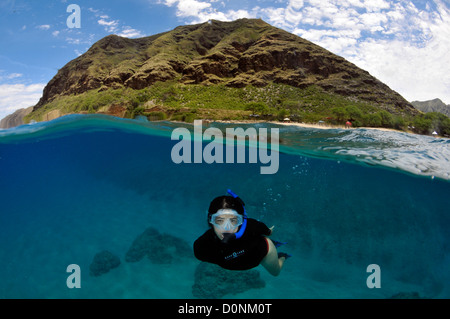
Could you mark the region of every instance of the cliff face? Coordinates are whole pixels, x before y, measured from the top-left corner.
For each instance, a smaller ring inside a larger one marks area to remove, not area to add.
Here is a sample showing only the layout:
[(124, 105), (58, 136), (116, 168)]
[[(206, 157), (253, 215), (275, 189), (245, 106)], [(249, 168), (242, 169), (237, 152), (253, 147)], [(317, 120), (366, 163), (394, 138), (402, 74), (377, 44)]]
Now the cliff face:
[(369, 102), (393, 114), (407, 114), (414, 115), (418, 113), (405, 99), (365, 71), (346, 60), (308, 41), (256, 19), (243, 19), (230, 22), (211, 21), (196, 25), (180, 26), (171, 31), (139, 39), (128, 39), (113, 35), (108, 36), (95, 43), (86, 53), (66, 64), (48, 84), (44, 89), (43, 96), (34, 108), (35, 111), (58, 97), (80, 94), (89, 91), (101, 92), (110, 89), (126, 88), (141, 89), (151, 86), (158, 81), (173, 81), (177, 83), (213, 85), (218, 84), (239, 88), (249, 85), (263, 87), (270, 83), (280, 83), (299, 88), (303, 88), (313, 85), (331, 93), (349, 97), (353, 100)]
[(28, 107), (30, 108), (23, 108), (18, 110), (2, 119), (0, 122), (0, 128), (2, 129), (6, 129), (18, 126), (24, 124), (23, 118), (30, 113), (33, 109), (33, 107)]
[(450, 117), (450, 105), (447, 105), (439, 99), (432, 99), (434, 100), (422, 101), (415, 101), (411, 102), (412, 105), (419, 110), (420, 110), (426, 113), (429, 112), (439, 112), (445, 115)]

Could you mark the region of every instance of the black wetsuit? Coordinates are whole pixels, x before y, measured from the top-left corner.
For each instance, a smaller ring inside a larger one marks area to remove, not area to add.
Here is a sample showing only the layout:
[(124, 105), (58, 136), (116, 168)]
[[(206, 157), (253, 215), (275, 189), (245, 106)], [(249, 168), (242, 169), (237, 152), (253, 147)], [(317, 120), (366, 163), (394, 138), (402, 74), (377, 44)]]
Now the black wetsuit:
[(265, 224), (254, 219), (248, 218), (245, 231), (241, 238), (231, 240), (224, 244), (217, 236), (212, 228), (207, 231), (194, 242), (194, 253), (197, 259), (202, 261), (216, 264), (226, 269), (233, 270), (245, 270), (257, 267), (267, 254), (269, 246), (267, 240), (263, 235), (270, 236), (271, 230)]

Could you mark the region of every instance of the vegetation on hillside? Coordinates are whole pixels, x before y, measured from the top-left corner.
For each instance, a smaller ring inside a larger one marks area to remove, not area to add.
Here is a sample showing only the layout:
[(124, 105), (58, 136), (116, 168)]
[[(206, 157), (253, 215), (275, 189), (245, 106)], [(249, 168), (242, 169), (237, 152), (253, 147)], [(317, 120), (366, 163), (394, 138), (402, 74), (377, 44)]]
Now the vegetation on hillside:
[(450, 118), (443, 114), (438, 112), (430, 112), (416, 116), (412, 122), (413, 130), (418, 133), (423, 134), (431, 134), (435, 132), (440, 135), (450, 137)]
[(126, 109), (125, 117), (133, 118), (139, 115), (145, 116), (151, 120), (171, 120), (191, 122), (195, 119), (226, 120), (283, 120), (287, 118), (295, 122), (316, 123), (320, 121), (331, 124), (342, 125), (349, 119), (355, 127), (365, 126), (404, 129), (409, 127), (419, 133), (426, 134), (435, 131), (442, 135), (446, 134), (450, 135), (450, 119), (439, 113), (429, 113), (414, 117), (402, 114), (396, 115), (380, 109), (379, 105), (373, 105), (367, 102), (358, 101), (325, 91), (319, 87), (296, 88), (288, 85), (271, 83), (265, 87), (255, 87), (250, 85), (243, 88), (232, 88), (221, 84), (208, 86), (191, 84), (187, 85), (171, 81), (157, 82), (152, 86), (139, 90), (135, 90), (127, 88), (109, 89), (98, 92), (93, 90), (76, 95), (62, 96), (45, 105), (29, 115), (26, 120), (41, 120), (43, 115), (54, 109), (59, 109), (63, 114), (76, 113), (97, 113), (106, 112), (111, 105), (120, 105)]

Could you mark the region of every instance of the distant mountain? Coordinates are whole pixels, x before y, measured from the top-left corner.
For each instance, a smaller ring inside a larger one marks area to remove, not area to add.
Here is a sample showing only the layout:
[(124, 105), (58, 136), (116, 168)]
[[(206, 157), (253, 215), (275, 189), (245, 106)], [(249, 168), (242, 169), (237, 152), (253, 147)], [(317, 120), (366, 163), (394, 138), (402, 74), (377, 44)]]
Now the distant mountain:
[(1, 119), (0, 123), (0, 127), (1, 129), (5, 129), (17, 126), (24, 124), (23, 118), (30, 113), (33, 109), (33, 107), (28, 107), (30, 108), (23, 108), (18, 110), (2, 119)]
[[(401, 116), (414, 116), (419, 113), (408, 101), (377, 79), (348, 61), (302, 38), (272, 26), (259, 19), (242, 19), (231, 22), (210, 21), (202, 24), (180, 26), (171, 31), (137, 39), (131, 39), (110, 35), (98, 41), (85, 53), (63, 66), (44, 88), (42, 97), (27, 119), (42, 120), (47, 113), (62, 115), (69, 113), (104, 113), (127, 117), (156, 110), (170, 116), (184, 109), (197, 116), (208, 114), (220, 117), (230, 117), (230, 111), (239, 110), (241, 117), (252, 112), (247, 110), (264, 109), (264, 115), (284, 111), (300, 119), (322, 119), (335, 106), (357, 105), (361, 111), (352, 112), (362, 118), (362, 113), (372, 114), (382, 111)], [(220, 113), (211, 111), (222, 101), (231, 96), (241, 97), (243, 104), (229, 105), (229, 110)], [(348, 109), (346, 113), (335, 111), (336, 118), (354, 117)], [(158, 83), (167, 83), (163, 93), (154, 89)], [(246, 88), (260, 88), (256, 94), (250, 95)], [(208, 97), (200, 101), (201, 94), (210, 89)], [(257, 106), (248, 106), (253, 102), (259, 102)], [(189, 96), (190, 88), (197, 90)], [(209, 111), (203, 112), (206, 107)]]
[(410, 103), (417, 109), (421, 111), (426, 113), (431, 112), (439, 112), (449, 117), (450, 117), (450, 105), (446, 105), (444, 102), (437, 98), (436, 99), (425, 101), (414, 101)]

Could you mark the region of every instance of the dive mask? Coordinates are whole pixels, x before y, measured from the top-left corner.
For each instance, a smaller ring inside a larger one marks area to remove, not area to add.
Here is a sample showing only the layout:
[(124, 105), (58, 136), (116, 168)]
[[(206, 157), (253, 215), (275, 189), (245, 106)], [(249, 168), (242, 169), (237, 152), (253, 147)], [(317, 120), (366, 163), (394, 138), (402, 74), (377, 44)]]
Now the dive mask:
[(224, 231), (232, 231), (243, 224), (243, 216), (239, 214), (233, 209), (219, 209), (215, 214), (211, 215), (210, 222), (213, 225)]

